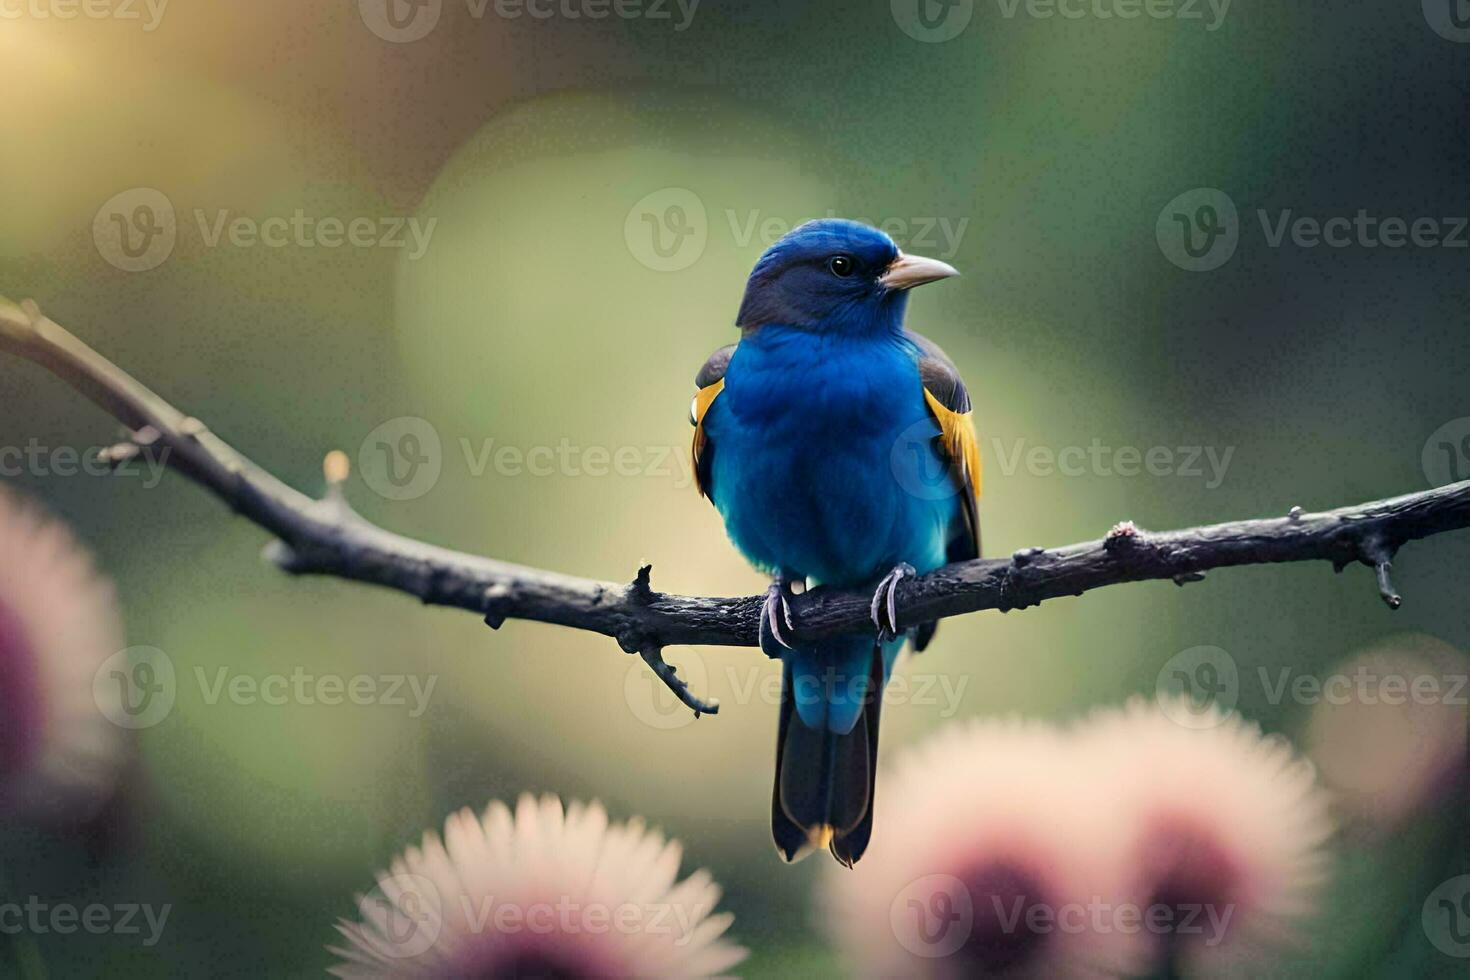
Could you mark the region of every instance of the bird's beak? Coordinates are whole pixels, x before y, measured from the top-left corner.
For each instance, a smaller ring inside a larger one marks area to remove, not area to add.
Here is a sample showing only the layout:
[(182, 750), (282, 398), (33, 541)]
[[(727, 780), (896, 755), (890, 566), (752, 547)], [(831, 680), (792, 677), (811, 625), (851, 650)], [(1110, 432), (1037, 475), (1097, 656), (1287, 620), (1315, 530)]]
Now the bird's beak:
[(905, 289), (959, 275), (958, 270), (946, 263), (938, 260), (900, 253), (878, 280), (879, 284), (890, 289)]

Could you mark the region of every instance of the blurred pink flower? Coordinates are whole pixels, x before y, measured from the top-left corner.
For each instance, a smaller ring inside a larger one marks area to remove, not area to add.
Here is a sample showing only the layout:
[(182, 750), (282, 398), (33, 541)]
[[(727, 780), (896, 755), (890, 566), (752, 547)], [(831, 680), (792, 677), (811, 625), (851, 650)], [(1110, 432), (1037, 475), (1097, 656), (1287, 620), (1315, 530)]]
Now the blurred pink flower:
[(1356, 656), (1325, 679), (1306, 732), (1305, 742), (1348, 827), (1362, 836), (1380, 836), (1401, 830), (1409, 821), (1451, 798), (1467, 784), (1467, 678), (1470, 674), (1470, 660), (1449, 645), (1426, 635), (1411, 634), (1395, 637)]
[(514, 814), (500, 801), (492, 802), (481, 818), (464, 809), (447, 820), (443, 844), (432, 832), (396, 859), (369, 895), (358, 898), (363, 921), (338, 923), (349, 945), (330, 949), (344, 960), (330, 971), (340, 977), (702, 977), (723, 973), (745, 958), (747, 951), (720, 939), (734, 919), (729, 913), (711, 914), (722, 893), (705, 870), (676, 882), (683, 848), (637, 820), (611, 825), (602, 805), (572, 802), (565, 812), (558, 797), (522, 795)]
[(1131, 836), (1128, 846), (1138, 903), (1158, 924), (1146, 931), (1155, 944), (1155, 967), (1186, 976), (1244, 976), (1259, 972), (1264, 957), (1299, 936), (1329, 870), (1327, 843), (1333, 832), (1327, 795), (1318, 787), (1314, 766), (1297, 756), (1288, 742), (1214, 706), (1190, 714), (1191, 728), (1171, 719), (1184, 716), (1185, 707), (1135, 699), (1124, 708), (1098, 712), (1076, 729), (1083, 763), (1107, 784)]
[(95, 572), (90, 555), (76, 542), (69, 530), (4, 490), (0, 490), (0, 814), (72, 823), (87, 820), (108, 796), (124, 757), (122, 731), (108, 721), (93, 696), (94, 677), (105, 661), (124, 647), (123, 632), (111, 584)]
[(1044, 724), (1015, 721), (974, 722), (952, 726), (899, 758), (894, 769), (881, 779), (875, 824), (884, 828), (855, 870), (828, 866), (820, 890), (828, 932), (856, 974), (873, 977), (912, 976), (947, 977), (993, 976), (1058, 978), (1120, 975), (1134, 969), (1146, 950), (1142, 937), (1119, 926), (1130, 877), (1125, 859), (1126, 829), (1110, 811), (1110, 788), (1080, 764), (1070, 736)]

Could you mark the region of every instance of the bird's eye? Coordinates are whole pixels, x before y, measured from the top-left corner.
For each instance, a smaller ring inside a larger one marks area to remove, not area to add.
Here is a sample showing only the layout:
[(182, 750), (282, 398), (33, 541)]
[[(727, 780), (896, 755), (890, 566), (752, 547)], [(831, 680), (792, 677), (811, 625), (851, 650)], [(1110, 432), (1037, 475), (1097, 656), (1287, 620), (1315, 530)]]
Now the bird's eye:
[(829, 260), (828, 266), (831, 273), (840, 278), (846, 278), (852, 275), (856, 267), (855, 260), (849, 255), (836, 255)]

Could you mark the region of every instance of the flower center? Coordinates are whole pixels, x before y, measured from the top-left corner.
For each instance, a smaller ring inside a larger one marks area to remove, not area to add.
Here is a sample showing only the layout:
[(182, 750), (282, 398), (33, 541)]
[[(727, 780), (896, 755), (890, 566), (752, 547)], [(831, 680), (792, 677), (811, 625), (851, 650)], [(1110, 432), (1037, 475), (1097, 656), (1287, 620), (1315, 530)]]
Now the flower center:
[(40, 740), (43, 717), (42, 700), (39, 695), (35, 655), (19, 615), (0, 599), (0, 778), (24, 767), (34, 753)]
[(1045, 946), (1051, 931), (1045, 914), (1048, 900), (1037, 876), (1015, 864), (1003, 861), (983, 866), (961, 876), (971, 895), (974, 916), (972, 930), (959, 955), (971, 963), (982, 974), (1000, 974), (1023, 966)]
[(1231, 858), (1212, 837), (1190, 823), (1174, 820), (1159, 822), (1150, 838), (1146, 867), (1150, 870), (1152, 882), (1151, 906), (1168, 910), (1169, 938), (1175, 943), (1199, 937), (1212, 946), (1224, 939), (1224, 923), (1230, 922), (1238, 891), (1239, 873)]
[(554, 949), (537, 948), (520, 950), (489, 965), (476, 975), (481, 980), (599, 980), (599, 974), (588, 969), (573, 956), (560, 957)]

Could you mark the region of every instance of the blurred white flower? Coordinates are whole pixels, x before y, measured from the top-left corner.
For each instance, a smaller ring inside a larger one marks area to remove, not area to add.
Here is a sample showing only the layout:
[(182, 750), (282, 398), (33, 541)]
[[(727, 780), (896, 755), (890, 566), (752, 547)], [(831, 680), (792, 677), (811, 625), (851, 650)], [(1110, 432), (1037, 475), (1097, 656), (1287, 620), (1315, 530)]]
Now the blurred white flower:
[(874, 977), (1057, 977), (1117, 976), (1132, 971), (1146, 951), (1142, 938), (1122, 921), (1130, 876), (1125, 860), (1126, 829), (1109, 811), (1110, 789), (1080, 764), (1070, 736), (1040, 722), (992, 721), (954, 725), (899, 758), (893, 770), (880, 779), (875, 824), (883, 828), (855, 870), (828, 865), (820, 888), (828, 932), (856, 974)]
[(1098, 712), (1077, 728), (1082, 763), (1104, 780), (1130, 833), (1129, 864), (1135, 869), (1137, 901), (1159, 926), (1146, 930), (1155, 947), (1153, 968), (1184, 976), (1246, 976), (1260, 973), (1265, 960), (1285, 943), (1299, 938), (1329, 869), (1327, 843), (1333, 832), (1327, 795), (1318, 787), (1315, 769), (1282, 738), (1263, 735), (1257, 726), (1211, 705), (1206, 723), (1187, 728), (1171, 720), (1184, 706), (1134, 699), (1124, 708)]
[(1450, 646), (1429, 636), (1413, 634), (1395, 637), (1358, 655), (1333, 673), (1311, 715), (1305, 742), (1347, 825), (1369, 837), (1395, 833), (1415, 817), (1452, 798), (1467, 781), (1467, 697), (1470, 660)]
[(734, 919), (729, 913), (712, 914), (722, 893), (705, 870), (676, 882), (683, 848), (637, 819), (612, 825), (601, 804), (570, 803), (565, 812), (558, 797), (522, 795), (514, 813), (497, 800), (479, 818), (466, 808), (448, 819), (443, 840), (427, 832), (421, 847), (408, 849), (378, 876), (376, 889), (359, 899), (362, 921), (338, 923), (349, 945), (331, 950), (344, 960), (330, 971), (341, 977), (469, 978), (474, 977), (700, 977), (721, 974), (745, 958), (746, 950), (720, 939)]
[(88, 819), (109, 794), (124, 757), (122, 731), (109, 722), (94, 699), (94, 676), (105, 661), (124, 647), (123, 632), (111, 584), (96, 573), (91, 558), (66, 527), (0, 489), (0, 814), (73, 824)]

